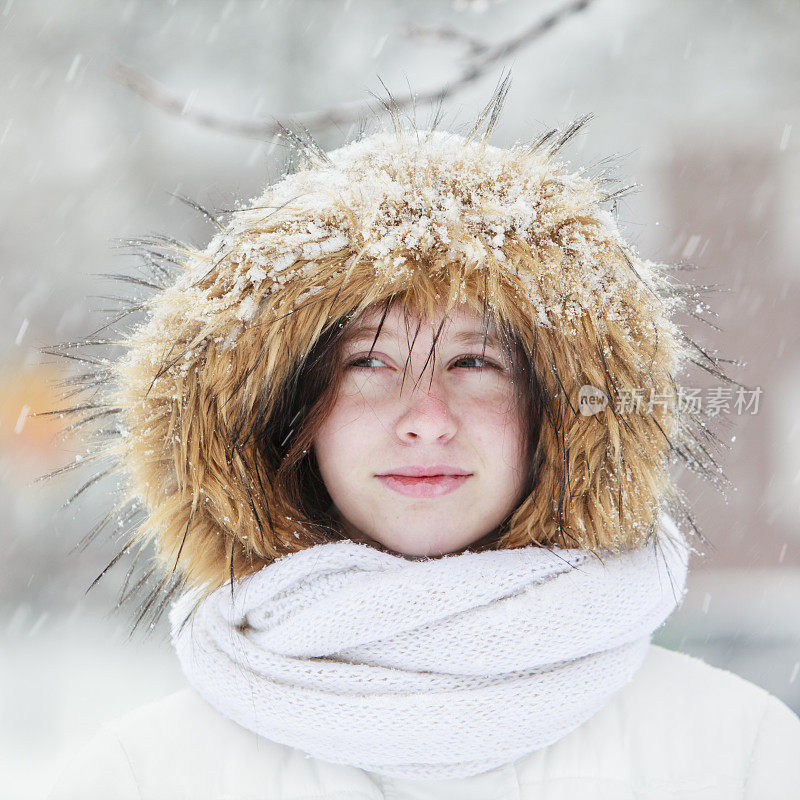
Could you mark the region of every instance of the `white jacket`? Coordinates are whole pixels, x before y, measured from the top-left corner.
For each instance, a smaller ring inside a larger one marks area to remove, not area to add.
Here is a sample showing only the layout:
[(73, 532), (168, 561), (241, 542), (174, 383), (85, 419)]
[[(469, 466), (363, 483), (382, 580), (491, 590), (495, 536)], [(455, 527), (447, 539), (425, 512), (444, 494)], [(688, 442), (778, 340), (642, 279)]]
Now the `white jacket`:
[(685, 800), (795, 800), (800, 797), (800, 720), (786, 705), (756, 685), (689, 656), (652, 645), (642, 667), (631, 682), (588, 722), (555, 744), (489, 772), (467, 779), (417, 781), (389, 779), (355, 768), (325, 762), (260, 737), (223, 717), (189, 687), (135, 710), (105, 726), (67, 765), (53, 786), (48, 800), (363, 800)]

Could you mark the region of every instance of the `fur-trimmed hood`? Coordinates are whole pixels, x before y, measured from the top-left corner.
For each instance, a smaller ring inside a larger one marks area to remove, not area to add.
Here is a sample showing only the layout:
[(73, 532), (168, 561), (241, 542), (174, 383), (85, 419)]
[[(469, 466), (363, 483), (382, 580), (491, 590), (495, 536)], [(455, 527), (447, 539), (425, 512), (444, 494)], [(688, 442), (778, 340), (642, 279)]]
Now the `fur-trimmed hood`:
[[(294, 426), (287, 397), (314, 345), (338, 324), (393, 298), (404, 298), (422, 310), (465, 302), (516, 333), (530, 359), (544, 407), (536, 456), (539, 463), (533, 489), (512, 516), (497, 546), (552, 545), (616, 550), (641, 545), (653, 535), (661, 509), (680, 515), (682, 500), (667, 471), (673, 455), (711, 477), (719, 473), (704, 444), (713, 436), (695, 411), (679, 402), (678, 372), (691, 361), (723, 378), (718, 361), (692, 342), (672, 320), (677, 311), (695, 310), (697, 290), (674, 282), (665, 265), (643, 260), (620, 234), (613, 212), (622, 190), (614, 191), (605, 172), (573, 171), (554, 157), (586, 121), (506, 149), (486, 143), (500, 103), (495, 98), (489, 127), (480, 134), (481, 119), (467, 136), (412, 127), (393, 114), (394, 129), (366, 135), (327, 154), (306, 135), (288, 134), (300, 158), (297, 167), (244, 207), (212, 218), (219, 231), (204, 250), (170, 240), (139, 240), (138, 247), (161, 280), (160, 291), (142, 305), (146, 318), (115, 340), (126, 352), (84, 378), (100, 399), (77, 407), (83, 416), (114, 414), (117, 421), (93, 456), (114, 459), (125, 485), (118, 511), (132, 526), (122, 552), (154, 542), (156, 559), (149, 574), (159, 583), (149, 599), (192, 584), (213, 588), (320, 540), (319, 532), (308, 528), (274, 481), (280, 452), (266, 455), (259, 439), (290, 437)], [(638, 394), (656, 401), (623, 409), (619, 397)], [(605, 407), (585, 414), (586, 386)]]

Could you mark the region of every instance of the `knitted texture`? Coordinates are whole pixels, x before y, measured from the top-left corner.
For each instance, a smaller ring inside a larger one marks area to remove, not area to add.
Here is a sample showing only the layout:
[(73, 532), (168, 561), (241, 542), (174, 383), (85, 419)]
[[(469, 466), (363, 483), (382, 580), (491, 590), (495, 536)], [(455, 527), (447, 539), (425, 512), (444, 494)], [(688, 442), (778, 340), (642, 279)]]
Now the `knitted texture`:
[(201, 599), (197, 589), (184, 594), (170, 610), (173, 642), (186, 677), (199, 694), (222, 714), (262, 736), (330, 762), (347, 764), (390, 777), (420, 779), (456, 778), (477, 775), (558, 741), (594, 716), (640, 669), (653, 633), (675, 609), (685, 592), (689, 547), (672, 521), (663, 514), (658, 535), (648, 546), (617, 553), (531, 546), (505, 551), (467, 552), (435, 558), (408, 558), (349, 541), (322, 544), (288, 556)]

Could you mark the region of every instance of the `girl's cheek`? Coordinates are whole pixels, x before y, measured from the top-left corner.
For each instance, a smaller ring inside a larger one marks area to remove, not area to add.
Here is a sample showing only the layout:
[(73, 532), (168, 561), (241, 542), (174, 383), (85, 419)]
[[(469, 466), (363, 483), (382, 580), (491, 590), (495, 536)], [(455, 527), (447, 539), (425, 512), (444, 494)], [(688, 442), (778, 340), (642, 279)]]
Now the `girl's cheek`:
[(362, 381), (359, 386), (356, 382), (351, 381), (348, 385), (340, 387), (340, 392), (331, 414), (338, 427), (362, 428), (373, 424), (387, 412), (388, 402), (387, 394), (374, 386)]
[(517, 440), (521, 438), (522, 422), (520, 412), (516, 405), (516, 399), (504, 391), (497, 391), (484, 396), (465, 398), (455, 406), (454, 410), (470, 437), (495, 446), (502, 441), (506, 447), (514, 447), (518, 445)]
[(376, 376), (372, 374), (350, 371), (344, 378), (340, 386), (340, 396), (355, 401), (359, 400), (374, 402), (379, 400), (390, 392), (392, 387), (386, 378)]
[(461, 391), (453, 392), (454, 401), (453, 405), (473, 413), (483, 415), (498, 423), (511, 418), (516, 414), (516, 399), (511, 390), (502, 385), (479, 385), (471, 387), (466, 387)]

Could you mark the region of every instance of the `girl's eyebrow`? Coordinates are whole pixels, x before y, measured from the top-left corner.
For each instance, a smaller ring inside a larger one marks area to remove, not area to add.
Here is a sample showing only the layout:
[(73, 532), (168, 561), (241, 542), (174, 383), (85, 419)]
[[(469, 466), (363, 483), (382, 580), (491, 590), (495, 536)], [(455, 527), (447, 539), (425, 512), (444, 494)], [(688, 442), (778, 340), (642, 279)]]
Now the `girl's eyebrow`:
[[(490, 329), (484, 336), (484, 330), (464, 329), (452, 335), (452, 339), (459, 344), (468, 344), (479, 343), (482, 345), (485, 339), (487, 347), (495, 347), (500, 348), (500, 340), (496, 333)], [(371, 325), (358, 328), (352, 331), (346, 338), (346, 344), (351, 344), (358, 341), (365, 340), (373, 341), (378, 331), (378, 326)], [(386, 333), (385, 326), (380, 333)]]
[(480, 331), (476, 330), (466, 330), (456, 333), (452, 338), (458, 342), (466, 344), (479, 343), (482, 345), (485, 339), (486, 347), (500, 347), (500, 341), (498, 336), (491, 330), (485, 332), (482, 328)]

